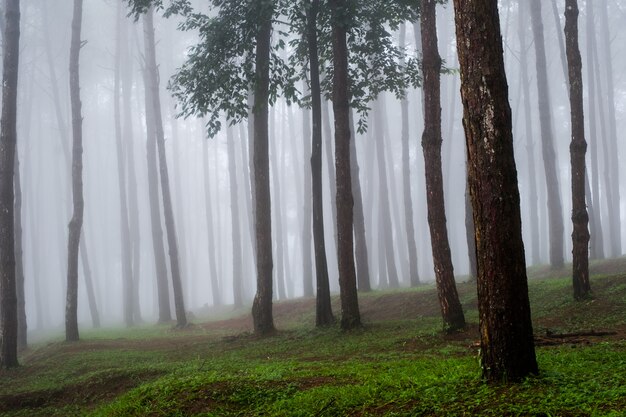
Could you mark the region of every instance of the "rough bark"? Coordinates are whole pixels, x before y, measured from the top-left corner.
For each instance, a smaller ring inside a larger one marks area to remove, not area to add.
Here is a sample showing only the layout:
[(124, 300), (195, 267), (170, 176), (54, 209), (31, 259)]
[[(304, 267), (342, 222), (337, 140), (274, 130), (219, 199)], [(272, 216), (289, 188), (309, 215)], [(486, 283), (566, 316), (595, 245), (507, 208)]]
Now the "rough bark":
[(568, 67), (570, 97), (572, 137), (570, 147), (572, 178), (572, 218), (573, 226), (572, 239), (573, 247), (572, 251), (573, 257), (573, 279), (574, 299), (580, 300), (588, 297), (591, 290), (589, 280), (588, 247), (589, 240), (588, 221), (588, 215), (585, 203), (585, 157), (587, 145), (585, 140), (584, 123), (582, 65), (578, 41), (578, 17), (579, 13), (577, 0), (566, 0), (565, 19), (565, 36)]
[(422, 137), (422, 147), (424, 152), (428, 219), (430, 232), (435, 275), (440, 306), (445, 330), (454, 331), (463, 328), (466, 324), (456, 287), (447, 230), (443, 185), (441, 157), (442, 135), (441, 137), (440, 74), (442, 63), (437, 46), (436, 11), (436, 0), (426, 0), (422, 3), (421, 18), (422, 44), (423, 90), (425, 103), (424, 130)]
[(535, 143), (532, 128), (530, 96), (530, 83), (528, 73), (528, 58), (526, 38), (527, 26), (527, 3), (520, 3), (518, 34), (520, 46), (520, 69), (521, 85), (523, 96), (525, 138), (528, 168), (528, 176), (529, 188), (527, 200), (529, 205), (530, 219), (528, 226), (530, 228), (531, 242), (531, 264), (536, 265), (540, 263), (540, 243), (539, 230), (538, 197), (536, 171), (535, 154), (534, 147)]
[(0, 126), (0, 261), (0, 330), (2, 336), (0, 340), (0, 369), (6, 369), (18, 366), (17, 348), (18, 342), (18, 316), (15, 259), (14, 222), (14, 166), (17, 137), (17, 100), (20, 26), (20, 0), (6, 0), (4, 4), (3, 59), (2, 107)]
[(311, 112), (312, 121), (311, 140), (311, 167), (313, 231), (317, 295), (316, 296), (316, 326), (325, 326), (335, 322), (332, 312), (324, 230), (323, 203), (322, 172), (322, 108), (318, 50), (317, 19), (320, 7), (320, 0), (306, 0), (308, 54), (310, 70), (311, 96), (312, 107)]
[(564, 228), (557, 167), (557, 162), (552, 131), (552, 114), (549, 91), (543, 24), (541, 10), (541, 0), (531, 0), (529, 5), (533, 31), (536, 60), (538, 105), (542, 142), (542, 150), (547, 190), (547, 200), (549, 224), (550, 264), (553, 269), (562, 268), (564, 263)]
[(347, 330), (359, 327), (361, 323), (358, 301), (353, 246), (353, 205), (350, 148), (351, 135), (348, 78), (348, 58), (347, 37), (344, 19), (347, 5), (345, 0), (330, 0), (332, 19), (333, 75), (333, 104), (335, 123), (336, 194), (337, 216), (339, 276), (341, 307), (341, 328)]
[(242, 257), (241, 238), (239, 214), (237, 171), (235, 156), (235, 145), (231, 127), (227, 127), (227, 146), (230, 188), (231, 217), (232, 259), (233, 265), (232, 272), (233, 298), (235, 307), (240, 307), (243, 303), (242, 264), (243, 262)]
[(454, 0), (457, 43), (461, 73), (461, 92), (464, 110), (464, 125), (468, 155), (468, 174), (475, 222), (478, 266), (478, 300), (481, 341), (481, 362), (483, 375), (488, 381), (519, 380), (538, 371), (534, 348), (524, 252), (521, 229), (520, 203), (513, 149), (511, 112), (508, 101), (508, 87), (504, 68), (502, 42), (497, 4), (497, 0)]
[(271, 206), (268, 145), (269, 137), (268, 121), (269, 77), (269, 68), (273, 7), (273, 2), (265, 2), (258, 0), (254, 4), (259, 8), (258, 23), (256, 37), (256, 54), (253, 115), (254, 113), (254, 135), (253, 146), (254, 176), (253, 180), (254, 186), (256, 245), (257, 277), (257, 289), (252, 308), (253, 323), (255, 333), (262, 335), (274, 332), (274, 326), (272, 308), (272, 274), (273, 266), (272, 251)]
[[(417, 257), (417, 251), (413, 218), (413, 206), (411, 192), (411, 180), (409, 153), (409, 104), (408, 100), (405, 96), (400, 102), (401, 108), (402, 125), (401, 132), (402, 154), (402, 176), (405, 223), (407, 237), (407, 241), (409, 266), (409, 281), (412, 286), (417, 286), (420, 282)], [(405, 48), (406, 26), (403, 24), (400, 31), (400, 48)], [(402, 57), (402, 66), (404, 63), (404, 57)]]
[(476, 252), (475, 231), (473, 213), (472, 205), (468, 181), (466, 179), (465, 196), (464, 200), (465, 210), (465, 223), (466, 239), (468, 251), (469, 269), (469, 280), (474, 282), (477, 278), (477, 265)]
[(77, 318), (78, 288), (78, 255), (83, 219), (84, 206), (83, 193), (83, 182), (82, 175), (83, 167), (82, 154), (83, 150), (82, 139), (82, 122), (79, 75), (79, 57), (82, 44), (81, 40), (82, 14), (82, 0), (74, 0), (69, 70), (70, 78), (70, 93), (72, 116), (72, 132), (73, 136), (72, 157), (72, 184), (73, 214), (69, 224), (68, 250), (67, 289), (65, 321), (66, 341), (77, 341), (79, 337)]
[(177, 324), (178, 329), (187, 326), (187, 321), (182, 289), (177, 238), (173, 208), (170, 190), (169, 177), (165, 148), (165, 142), (161, 109), (158, 73), (156, 58), (153, 18), (153, 12), (151, 8), (144, 16), (144, 44), (146, 55), (147, 79), (149, 84), (145, 87), (151, 90), (152, 108), (154, 117), (157, 149), (160, 181), (169, 254), (173, 293)]

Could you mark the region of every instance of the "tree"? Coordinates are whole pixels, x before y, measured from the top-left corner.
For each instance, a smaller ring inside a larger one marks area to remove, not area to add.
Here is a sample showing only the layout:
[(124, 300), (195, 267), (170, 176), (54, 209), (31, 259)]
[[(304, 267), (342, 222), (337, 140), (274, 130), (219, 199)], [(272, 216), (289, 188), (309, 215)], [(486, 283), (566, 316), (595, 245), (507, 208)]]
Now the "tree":
[(237, 171), (235, 156), (235, 144), (232, 129), (230, 126), (227, 130), (227, 146), (230, 188), (232, 247), (233, 274), (232, 278), (234, 306), (238, 307), (243, 304), (242, 271), (242, 260), (241, 237), (239, 215), (238, 188), (237, 179), (236, 175)]
[(468, 155), (468, 173), (475, 223), (478, 269), (477, 279), (481, 342), (481, 363), (483, 376), (489, 381), (516, 380), (538, 372), (534, 346), (521, 227), (520, 203), (513, 149), (511, 112), (508, 100), (508, 88), (504, 68), (502, 42), (497, 4), (497, 0), (454, 0), (456, 33), (461, 75), (461, 92), (464, 109), (464, 125)]
[(182, 290), (178, 249), (175, 224), (170, 190), (169, 177), (165, 148), (165, 143), (159, 91), (158, 71), (156, 59), (153, 18), (153, 11), (149, 10), (144, 16), (144, 44), (146, 55), (146, 89), (149, 89), (152, 102), (145, 105), (151, 105), (154, 117), (156, 139), (163, 206), (169, 253), (171, 273), (177, 324), (177, 328), (183, 328), (187, 326), (187, 321)]
[(437, 48), (436, 14), (436, 0), (426, 0), (422, 2), (421, 21), (422, 52), (424, 107), (424, 129), (422, 137), (422, 145), (425, 163), (426, 188), (428, 216), (435, 273), (439, 299), (445, 330), (452, 331), (465, 327), (465, 319), (456, 287), (446, 224), (441, 158), (441, 150), (442, 138), (441, 134), (440, 75), (442, 62)]
[(22, 188), (20, 171), (19, 152), (16, 144), (16, 151), (14, 165), (15, 172), (14, 175), (14, 223), (16, 284), (18, 331), (18, 350), (22, 350), (27, 348), (27, 324), (25, 292), (25, 281), (23, 259), (23, 241), (22, 218)]
[(579, 300), (587, 298), (591, 290), (589, 280), (588, 251), (589, 236), (588, 225), (589, 219), (585, 203), (585, 157), (587, 145), (585, 140), (583, 102), (582, 62), (578, 42), (578, 7), (577, 0), (566, 0), (565, 19), (565, 36), (568, 66), (570, 97), (572, 138), (570, 146), (572, 177), (572, 218), (573, 226), (572, 239), (573, 247), (572, 251), (573, 257), (573, 277), (574, 299)]
[(69, 67), (70, 79), (70, 94), (72, 114), (72, 131), (73, 135), (72, 158), (72, 182), (73, 214), (69, 224), (66, 312), (65, 323), (67, 341), (77, 341), (79, 337), (77, 318), (78, 290), (78, 255), (83, 219), (84, 208), (82, 175), (83, 167), (82, 154), (83, 150), (82, 141), (82, 122), (79, 75), (79, 64), (80, 50), (83, 45), (81, 40), (82, 14), (82, 0), (74, 0), (71, 43), (70, 48), (70, 63)]
[(323, 203), (322, 174), (322, 95), (320, 83), (318, 48), (317, 21), (320, 5), (320, 0), (306, 0), (305, 4), (307, 19), (307, 36), (311, 92), (312, 142), (310, 163), (311, 167), (313, 226), (315, 260), (316, 282), (317, 293), (316, 298), (316, 326), (323, 326), (331, 324), (334, 320), (331, 304), (330, 291), (324, 232)]
[(356, 283), (356, 275), (353, 252), (353, 202), (350, 165), (350, 104), (348, 64), (348, 57), (346, 21), (347, 2), (343, 0), (330, 0), (332, 16), (333, 74), (333, 105), (335, 125), (336, 192), (338, 244), (339, 279), (341, 304), (341, 327), (345, 330), (352, 329), (361, 325)]
[(529, 5), (533, 31), (536, 60), (538, 105), (542, 142), (542, 149), (547, 190), (547, 196), (549, 227), (550, 253), (550, 264), (553, 269), (563, 268), (564, 258), (563, 238), (564, 231), (562, 207), (560, 196), (556, 157), (552, 132), (552, 111), (550, 105), (550, 100), (545, 47), (543, 24), (541, 12), (541, 0), (531, 0)]
[(0, 196), (0, 328), (2, 337), (0, 337), (0, 369), (6, 369), (18, 366), (17, 348), (18, 334), (18, 325), (15, 256), (14, 225), (14, 166), (17, 137), (16, 127), (17, 115), (17, 98), (19, 55), (20, 17), (20, 0), (6, 0), (4, 4), (3, 63), (2, 108), (0, 123)]

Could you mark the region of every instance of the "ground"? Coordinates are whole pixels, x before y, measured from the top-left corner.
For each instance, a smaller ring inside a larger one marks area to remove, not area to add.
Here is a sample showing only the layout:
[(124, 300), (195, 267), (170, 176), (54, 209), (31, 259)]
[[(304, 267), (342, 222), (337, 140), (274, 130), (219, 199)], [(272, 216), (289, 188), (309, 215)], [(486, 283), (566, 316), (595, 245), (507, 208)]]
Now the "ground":
[[(359, 416), (382, 415), (557, 415), (561, 416), (626, 415), (626, 259), (592, 263), (593, 298), (583, 302), (573, 302), (568, 270), (552, 271), (547, 267), (531, 268), (529, 288), (541, 375), (515, 385), (486, 385), (480, 378), (475, 286), (471, 283), (459, 283), (459, 292), (469, 325), (463, 332), (443, 334), (435, 289), (430, 284), (414, 289), (377, 291), (359, 295), (364, 328), (345, 333), (336, 326), (314, 329), (314, 299), (305, 299), (275, 303), (276, 335), (260, 339), (251, 333), (252, 325), (248, 312), (227, 309), (197, 311), (195, 323), (185, 330), (174, 330), (171, 325), (146, 325), (133, 329), (104, 329), (83, 331), (79, 343), (66, 343), (58, 338), (34, 346), (22, 354), (20, 368), (0, 373), (0, 415), (48, 416), (53, 415), (146, 415), (163, 416), (280, 415)], [(214, 321), (210, 319), (227, 314), (232, 317)], [(338, 299), (334, 297), (334, 311), (338, 315)]]

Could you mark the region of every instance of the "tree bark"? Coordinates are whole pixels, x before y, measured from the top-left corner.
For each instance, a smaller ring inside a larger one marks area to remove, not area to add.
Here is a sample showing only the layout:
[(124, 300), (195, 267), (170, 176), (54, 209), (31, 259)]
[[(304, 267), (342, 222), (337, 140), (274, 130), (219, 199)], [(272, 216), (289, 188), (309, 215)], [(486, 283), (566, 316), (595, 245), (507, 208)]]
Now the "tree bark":
[(269, 153), (268, 144), (269, 138), (268, 119), (270, 45), (271, 41), (272, 19), (274, 6), (273, 1), (267, 2), (258, 0), (253, 3), (258, 9), (258, 23), (256, 37), (256, 51), (254, 97), (254, 145), (253, 149), (254, 157), (254, 183), (256, 242), (257, 277), (257, 291), (253, 302), (252, 313), (255, 333), (262, 335), (270, 334), (275, 330), (274, 326), (272, 308), (272, 275), (273, 265), (272, 250), (271, 205), (269, 169)]
[(422, 137), (422, 146), (424, 154), (428, 216), (435, 274), (439, 300), (445, 331), (453, 331), (461, 329), (465, 326), (465, 320), (456, 287), (447, 230), (443, 189), (441, 154), (442, 137), (441, 133), (440, 74), (442, 63), (437, 46), (436, 11), (436, 0), (425, 0), (422, 4), (421, 17), (422, 45), (423, 89), (425, 104), (424, 131)]
[(317, 295), (316, 300), (316, 326), (325, 326), (334, 322), (331, 304), (330, 291), (324, 232), (322, 173), (322, 108), (318, 50), (317, 19), (320, 7), (320, 0), (306, 0), (308, 55), (309, 59), (312, 109), (311, 114), (312, 118), (311, 155), (310, 161), (311, 167), (313, 230)]
[(6, 0), (4, 10), (3, 59), (2, 109), (0, 125), (0, 280), (0, 329), (2, 336), (0, 340), (0, 369), (6, 369), (18, 366), (17, 348), (18, 342), (18, 316), (15, 257), (14, 222), (14, 170), (15, 152), (17, 140), (17, 100), (20, 26), (20, 0)]
[(82, 12), (82, 0), (74, 0), (69, 72), (70, 76), (70, 92), (72, 115), (73, 144), (72, 149), (72, 178), (73, 216), (69, 223), (67, 285), (66, 311), (65, 324), (67, 341), (77, 341), (79, 337), (77, 318), (78, 280), (78, 255), (83, 219), (84, 206), (82, 173), (83, 167), (82, 154), (83, 150), (82, 139), (82, 122), (79, 75), (79, 57), (82, 44), (81, 40)]
[[(409, 104), (408, 100), (405, 96), (400, 102), (401, 108), (402, 125), (401, 132), (402, 154), (402, 168), (403, 198), (408, 251), (409, 269), (409, 279), (411, 287), (419, 285), (420, 281), (418, 269), (417, 251), (413, 218), (413, 205), (411, 193), (411, 180), (409, 150)], [(405, 48), (406, 27), (403, 23), (400, 30), (400, 48)], [(404, 66), (404, 55), (400, 64)]]
[(351, 138), (348, 75), (348, 58), (347, 35), (344, 22), (347, 4), (345, 0), (330, 0), (332, 20), (333, 74), (333, 104), (335, 123), (336, 192), (337, 216), (339, 277), (341, 305), (341, 328), (347, 330), (359, 327), (361, 323), (358, 301), (353, 246), (353, 210), (354, 202), (352, 192), (350, 145)]
[(588, 249), (589, 238), (588, 223), (588, 215), (585, 203), (585, 157), (587, 145), (585, 140), (584, 123), (582, 65), (578, 42), (578, 17), (579, 13), (577, 0), (566, 0), (565, 19), (565, 31), (566, 49), (568, 66), (570, 97), (572, 138), (570, 146), (572, 177), (572, 214), (573, 230), (572, 235), (573, 251), (573, 279), (574, 299), (580, 300), (588, 297), (591, 290), (589, 280)]
[(549, 227), (550, 255), (550, 264), (553, 269), (559, 269), (563, 267), (564, 261), (564, 228), (558, 176), (557, 161), (553, 140), (550, 100), (542, 16), (541, 11), (541, 0), (531, 0), (529, 5), (533, 31), (536, 59), (538, 102), (538, 107), (541, 131), (543, 156), (547, 191)]
[(483, 375), (488, 381), (519, 380), (538, 371), (534, 348), (524, 252), (521, 229), (520, 202), (513, 148), (511, 112), (508, 100), (508, 89), (504, 67), (497, 0), (454, 0), (457, 43), (461, 73), (461, 92), (464, 109), (464, 125), (468, 155), (468, 174), (475, 220), (478, 267), (478, 300), (481, 341), (481, 362)]
[(170, 191), (169, 178), (165, 149), (165, 143), (159, 89), (158, 71), (156, 59), (153, 19), (153, 12), (152, 7), (144, 16), (144, 41), (146, 53), (147, 79), (150, 83), (145, 87), (151, 90), (152, 108), (154, 117), (160, 179), (165, 223), (169, 253), (171, 273), (177, 324), (177, 328), (183, 328), (187, 326), (187, 321), (182, 290), (177, 239), (173, 208)]

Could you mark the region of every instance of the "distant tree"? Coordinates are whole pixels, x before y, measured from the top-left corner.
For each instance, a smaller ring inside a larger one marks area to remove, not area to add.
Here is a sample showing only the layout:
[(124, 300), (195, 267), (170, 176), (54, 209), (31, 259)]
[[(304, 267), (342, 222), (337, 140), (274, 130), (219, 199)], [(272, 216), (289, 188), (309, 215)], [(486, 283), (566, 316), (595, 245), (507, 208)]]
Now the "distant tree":
[(497, 0), (454, 0), (457, 43), (461, 75), (461, 92), (464, 109), (464, 124), (468, 157), (468, 175), (475, 222), (478, 270), (477, 283), (481, 341), (481, 362), (483, 375), (488, 381), (517, 380), (538, 372), (535, 354), (526, 273), (525, 257), (521, 230), (520, 203), (513, 149), (511, 112), (508, 100), (508, 89), (504, 67), (502, 43)]
[(80, 50), (83, 45), (81, 38), (83, 0), (74, 0), (71, 43), (70, 48), (70, 63), (69, 67), (70, 79), (70, 94), (72, 114), (72, 129), (73, 135), (72, 158), (72, 180), (73, 214), (69, 224), (68, 249), (67, 290), (65, 321), (66, 335), (66, 341), (77, 341), (79, 337), (77, 318), (78, 290), (78, 260), (79, 244), (83, 222), (84, 203), (83, 196), (83, 180), (82, 176), (83, 168), (82, 155), (83, 151), (82, 136), (82, 122), (79, 75), (79, 62)]
[(542, 142), (542, 149), (547, 190), (547, 196), (549, 227), (550, 255), (550, 263), (552, 268), (557, 269), (563, 267), (564, 259), (564, 231), (562, 207), (560, 195), (557, 167), (557, 159), (552, 131), (552, 110), (550, 106), (550, 98), (545, 47), (543, 23), (541, 8), (541, 0), (530, 0), (529, 4), (535, 47), (537, 79), (538, 105)]
[(577, 0), (566, 0), (565, 19), (565, 36), (569, 78), (572, 138), (570, 146), (572, 177), (572, 218), (573, 226), (572, 239), (573, 247), (572, 251), (573, 257), (573, 278), (574, 298), (578, 300), (587, 298), (591, 290), (589, 279), (588, 252), (589, 237), (588, 224), (589, 219), (585, 202), (585, 157), (587, 145), (585, 140), (584, 123), (583, 98), (582, 64), (578, 41), (578, 7)]
[(436, 0), (424, 0), (421, 5), (421, 27), (424, 106), (424, 131), (422, 137), (422, 145), (425, 163), (426, 188), (428, 216), (435, 273), (439, 299), (445, 331), (453, 331), (465, 327), (465, 319), (457, 291), (455, 281), (446, 223), (441, 156), (442, 135), (441, 130), (441, 117), (440, 76), (442, 61), (439, 55), (437, 43), (436, 16)]
[(20, 0), (5, 0), (4, 5), (3, 62), (2, 106), (0, 125), (0, 199), (0, 332), (0, 369), (6, 369), (18, 366), (17, 348), (18, 342), (18, 317), (15, 258), (14, 221), (14, 166), (17, 137), (16, 125), (17, 121), (17, 100), (20, 24)]
[(176, 231), (169, 181), (169, 175), (165, 150), (165, 143), (159, 91), (159, 81), (155, 47), (153, 16), (153, 11), (149, 10), (144, 15), (144, 44), (146, 55), (146, 89), (149, 89), (152, 103), (145, 103), (152, 106), (154, 119), (159, 168), (159, 177), (161, 181), (161, 189), (170, 263), (170, 268), (177, 324), (177, 328), (184, 328), (188, 324), (184, 305)]
[(15, 247), (16, 285), (18, 324), (18, 350), (26, 349), (28, 344), (27, 331), (28, 326), (27, 323), (25, 294), (25, 281), (23, 259), (23, 242), (22, 219), (22, 188), (20, 170), (19, 153), (16, 145), (14, 183), (14, 225)]
[(232, 126), (227, 129), (227, 146), (230, 188), (231, 218), (231, 229), (233, 261), (233, 275), (232, 280), (234, 304), (237, 308), (243, 304), (242, 264), (241, 231), (239, 216), (238, 188), (237, 177), (237, 169), (235, 156), (235, 144), (232, 130)]

